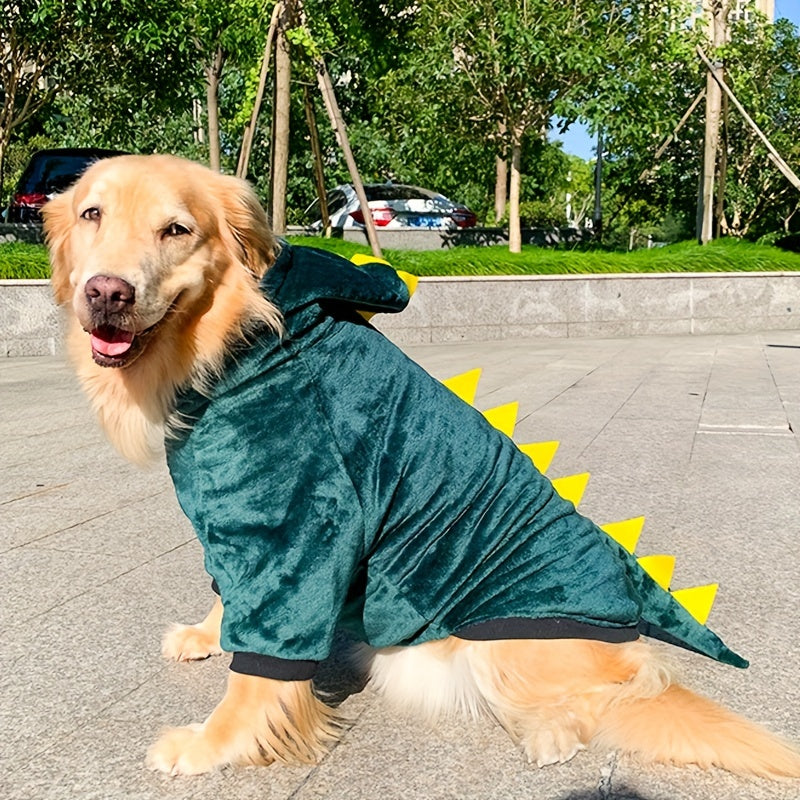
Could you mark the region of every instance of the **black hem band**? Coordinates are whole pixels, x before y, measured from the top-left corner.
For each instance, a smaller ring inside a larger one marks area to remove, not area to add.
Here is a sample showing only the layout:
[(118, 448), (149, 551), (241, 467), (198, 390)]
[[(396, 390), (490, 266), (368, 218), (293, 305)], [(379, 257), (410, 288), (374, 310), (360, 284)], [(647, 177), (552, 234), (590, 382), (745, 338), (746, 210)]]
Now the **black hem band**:
[(534, 619), (514, 617), (481, 622), (456, 631), (454, 635), (458, 638), (477, 641), (487, 641), (507, 639), (588, 639), (614, 643), (622, 643), (636, 640), (640, 636), (637, 627), (607, 627), (595, 625), (567, 618), (552, 618)]
[(285, 681), (301, 681), (310, 680), (315, 674), (318, 662), (306, 660), (293, 660), (246, 652), (234, 652), (229, 669), (237, 673)]

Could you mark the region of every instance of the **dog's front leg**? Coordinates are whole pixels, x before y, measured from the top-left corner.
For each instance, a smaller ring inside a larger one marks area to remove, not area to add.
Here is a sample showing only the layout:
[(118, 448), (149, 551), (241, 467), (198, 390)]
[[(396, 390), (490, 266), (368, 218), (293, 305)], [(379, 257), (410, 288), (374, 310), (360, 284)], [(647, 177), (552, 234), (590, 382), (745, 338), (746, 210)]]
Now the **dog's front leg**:
[(178, 661), (201, 660), (213, 655), (217, 655), (223, 652), (220, 645), (220, 631), (223, 609), (221, 599), (217, 597), (213, 607), (207, 616), (199, 623), (195, 625), (175, 625), (166, 632), (162, 640), (162, 655), (166, 658)]
[(175, 775), (201, 774), (227, 764), (263, 765), (276, 761), (287, 763), (314, 763), (327, 751), (327, 747), (338, 736), (338, 726), (334, 712), (317, 699), (312, 690), (310, 681), (284, 681), (230, 672), (227, 691), (223, 699), (204, 723), (166, 730), (149, 751), (146, 764), (152, 769)]

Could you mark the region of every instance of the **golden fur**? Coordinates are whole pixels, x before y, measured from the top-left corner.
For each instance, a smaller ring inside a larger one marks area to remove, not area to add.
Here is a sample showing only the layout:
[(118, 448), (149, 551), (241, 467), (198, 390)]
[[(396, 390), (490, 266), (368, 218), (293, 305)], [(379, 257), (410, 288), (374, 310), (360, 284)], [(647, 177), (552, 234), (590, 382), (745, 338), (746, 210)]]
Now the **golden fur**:
[[(275, 245), (263, 213), (247, 184), (169, 156), (126, 156), (99, 162), (72, 188), (45, 207), (45, 227), (51, 254), (55, 299), (70, 312), (69, 352), (98, 418), (113, 444), (129, 459), (142, 463), (158, 451), (169, 421), (176, 387), (202, 384), (218, 368), (230, 344), (246, 336), (255, 324), (266, 324), (280, 332), (280, 315), (257, 290), (257, 279), (273, 264)], [(540, 765), (565, 761), (590, 744), (637, 753), (646, 760), (711, 767), (772, 778), (800, 777), (800, 754), (794, 746), (677, 685), (650, 646), (642, 642), (617, 645), (581, 640), (472, 642), (451, 638), (417, 647), (359, 651), (374, 687), (398, 705), (433, 719), (451, 713), (493, 717), (519, 742), (530, 760)], [(149, 752), (149, 766), (173, 774), (199, 774), (228, 763), (313, 762), (338, 735), (335, 712), (316, 699), (309, 681), (287, 682), (230, 673), (226, 694), (205, 723), (166, 731)], [(177, 626), (164, 635), (164, 656), (179, 660), (199, 659), (221, 652), (218, 632), (223, 609), (218, 600), (206, 619), (194, 626)], [(89, 300), (97, 275), (104, 276), (97, 302)]]

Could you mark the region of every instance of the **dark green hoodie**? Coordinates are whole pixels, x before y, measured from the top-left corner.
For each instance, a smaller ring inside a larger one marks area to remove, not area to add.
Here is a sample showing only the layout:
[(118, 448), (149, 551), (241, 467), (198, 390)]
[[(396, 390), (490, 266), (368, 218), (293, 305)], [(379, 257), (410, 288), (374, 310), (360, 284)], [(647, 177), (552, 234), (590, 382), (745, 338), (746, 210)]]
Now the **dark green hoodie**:
[(236, 351), (207, 397), (190, 390), (179, 396), (177, 409), (188, 425), (167, 441), (167, 458), (178, 497), (205, 550), (206, 565), (223, 600), (222, 648), (234, 653), (233, 670), (285, 679), (306, 679), (329, 653), (337, 625), (374, 646), (412, 645), (454, 634), (467, 638), (589, 638), (625, 642), (643, 633), (663, 638), (738, 667), (747, 665), (643, 571), (634, 558), (560, 496), (512, 441), (412, 361), (358, 315), (357, 311), (400, 311), (408, 302), (408, 290), (392, 268), (376, 262), (359, 267), (330, 253), (285, 245), (263, 281), (263, 290), (284, 314), (285, 332), (281, 339), (267, 330)]

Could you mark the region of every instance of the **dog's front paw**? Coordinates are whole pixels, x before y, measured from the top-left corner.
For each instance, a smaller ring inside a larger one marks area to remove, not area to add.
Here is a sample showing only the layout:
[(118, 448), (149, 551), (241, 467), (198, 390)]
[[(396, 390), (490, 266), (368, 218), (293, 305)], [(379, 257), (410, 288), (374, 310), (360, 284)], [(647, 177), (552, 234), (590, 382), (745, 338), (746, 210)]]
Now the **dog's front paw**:
[(168, 659), (179, 661), (201, 660), (222, 653), (218, 633), (209, 631), (201, 625), (175, 625), (163, 635), (161, 651), (163, 656)]
[(150, 769), (173, 775), (194, 775), (208, 772), (226, 763), (221, 754), (210, 743), (205, 735), (201, 724), (195, 724), (166, 730), (150, 748), (146, 758), (146, 764)]

